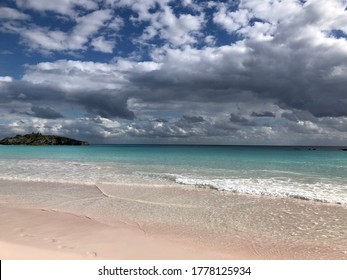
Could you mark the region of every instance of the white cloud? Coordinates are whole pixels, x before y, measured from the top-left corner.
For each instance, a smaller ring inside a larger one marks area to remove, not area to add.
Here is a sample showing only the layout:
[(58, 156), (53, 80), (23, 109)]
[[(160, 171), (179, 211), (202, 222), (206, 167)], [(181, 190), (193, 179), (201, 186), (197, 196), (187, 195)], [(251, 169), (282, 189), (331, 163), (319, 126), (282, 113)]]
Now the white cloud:
[[(332, 30), (340, 30), (347, 33), (346, 0), (335, 0), (327, 1), (321, 0), (307, 1), (303, 4), (296, 0), (266, 0), (262, 1), (254, 0), (241, 0), (238, 5), (237, 9), (230, 4), (220, 4), (216, 5), (217, 9), (213, 17), (214, 22), (230, 33), (235, 33), (243, 36), (243, 38), (261, 41), (275, 39), (285, 44), (308, 40), (310, 44), (315, 46), (324, 44), (329, 45), (336, 45), (337, 41), (329, 40), (328, 36), (333, 37)], [(343, 42), (338, 43), (343, 45)]]
[(91, 43), (91, 46), (92, 44), (94, 50), (106, 53), (112, 53), (115, 45), (115, 41), (110, 40), (106, 40), (104, 37), (100, 36), (98, 37), (93, 39)]
[(328, 76), (328, 77), (333, 79), (335, 78), (346, 79), (347, 81), (347, 65), (337, 65), (339, 66), (334, 66)]
[(234, 32), (238, 30), (242, 27), (247, 26), (250, 18), (251, 18), (251, 16), (248, 10), (244, 9), (240, 9), (236, 11), (232, 12), (228, 12), (228, 6), (225, 4), (221, 4), (218, 9), (218, 11), (214, 14), (213, 19), (214, 22), (220, 25), (230, 33)]
[(302, 6), (298, 0), (265, 0), (261, 1), (253, 0), (241, 0), (239, 6), (240, 9), (244, 9), (248, 11), (251, 15), (256, 18), (261, 19), (270, 23), (273, 24), (284, 21), (285, 22), (291, 21), (302, 9)]
[(5, 7), (0, 7), (0, 21), (1, 19), (12, 20), (27, 20), (31, 17), (23, 13), (16, 10), (16, 9)]
[(8, 76), (0, 76), (0, 82), (9, 82), (13, 81), (13, 78)]
[(113, 90), (120, 87), (122, 80), (122, 75), (120, 75), (115, 66), (108, 64), (91, 62), (87, 62), (67, 60), (60, 60), (53, 63), (45, 62), (32, 66), (28, 69), (27, 73), (23, 76), (23, 80), (36, 84), (50, 84), (65, 91), (92, 90), (109, 89)]
[(130, 83), (127, 75), (130, 73), (132, 74), (148, 72), (158, 69), (159, 64), (152, 62), (137, 62), (121, 59), (112, 64), (69, 60), (61, 60), (54, 62), (44, 62), (29, 67), (27, 73), (23, 76), (23, 80), (35, 84), (44, 84), (53, 86), (68, 92), (81, 91), (115, 90), (121, 90), (125, 85), (129, 87)]
[(273, 39), (273, 35), (275, 30), (275, 26), (266, 22), (262, 23), (263, 22), (255, 22), (252, 26), (248, 25), (239, 30), (239, 34), (243, 34), (246, 38), (259, 41), (264, 41)]
[(66, 44), (72, 49), (79, 49), (83, 47), (88, 41), (90, 37), (98, 32), (100, 28), (102, 28), (108, 20), (111, 20), (113, 15), (111, 10), (98, 10), (84, 16), (76, 19), (77, 24), (74, 28)]
[(183, 14), (177, 17), (173, 13), (173, 12), (170, 8), (166, 8), (163, 13), (159, 16), (158, 22), (160, 30), (161, 37), (167, 40), (171, 43), (176, 46), (187, 44), (195, 43), (196, 41), (195, 36), (199, 31), (204, 23), (204, 19), (203, 15), (195, 16), (188, 14)]
[(118, 31), (124, 26), (124, 21), (120, 16), (116, 16), (110, 23), (109, 25), (108, 23), (108, 28), (113, 30)]
[(110, 5), (115, 8), (120, 7), (128, 7), (132, 9), (137, 15), (138, 16), (136, 20), (145, 21), (150, 21), (152, 16), (152, 14), (150, 10), (155, 8), (157, 4), (158, 6), (162, 8), (167, 6), (167, 4), (171, 1), (169, 0), (140, 0), (142, 1), (134, 0), (106, 0), (106, 2)]
[[(106, 2), (113, 7), (129, 7), (137, 15), (130, 18), (136, 25), (136, 22), (144, 22), (149, 24), (144, 29), (143, 33), (140, 39), (134, 41), (143, 43), (156, 37), (157, 36), (162, 39), (175, 46), (179, 46), (187, 44), (192, 44), (197, 41), (196, 37), (200, 35), (200, 31), (205, 22), (205, 16), (199, 7), (197, 10), (197, 4), (192, 1), (184, 1), (182, 4), (199, 13), (188, 13), (176, 15), (173, 10), (174, 2), (170, 4), (170, 0), (145, 0), (141, 1), (131, 0), (107, 0)], [(168, 5), (173, 4), (173, 6)]]
[(214, 22), (222, 27), (230, 33), (235, 32), (247, 38), (258, 40), (268, 40), (272, 38), (279, 25), (286, 25), (284, 24), (295, 22), (295, 17), (298, 17), (303, 11), (302, 5), (296, 0), (266, 0), (262, 1), (252, 0), (241, 0), (238, 6), (238, 9), (234, 11), (232, 6), (229, 4), (219, 4), (217, 11), (214, 15), (213, 20)]
[(209, 46), (214, 46), (216, 44), (216, 40), (215, 36), (209, 35), (205, 37), (205, 43)]
[(199, 1), (191, 0), (181, 0), (182, 4), (184, 7), (192, 9), (192, 10), (200, 12), (203, 11), (203, 10), (206, 5), (206, 3)]
[(61, 0), (57, 1), (37, 0), (15, 0), (18, 7), (24, 9), (30, 9), (41, 12), (48, 12), (46, 11), (57, 13), (62, 15), (66, 15), (72, 18), (76, 17), (79, 13), (79, 9), (81, 8), (87, 11), (94, 10), (98, 9), (98, 1), (88, 0)]
[(166, 40), (166, 41), (174, 46), (179, 46), (187, 44), (192, 44), (197, 42), (196, 37), (200, 35), (200, 31), (202, 28), (205, 22), (204, 14), (195, 15), (187, 14), (182, 14), (178, 16), (175, 15), (171, 7), (165, 6), (159, 11), (153, 14), (150, 19), (150, 25), (145, 29), (141, 39), (145, 41), (153, 38), (158, 35), (162, 39)]
[[(8, 31), (18, 33), (22, 36), (23, 41), (33, 49), (39, 50), (44, 53), (49, 53), (53, 51), (60, 51), (64, 52), (68, 51), (83, 50), (87, 48), (90, 40), (96, 35), (101, 28), (107, 28), (107, 22), (112, 19), (113, 15), (111, 10), (98, 10), (81, 17), (76, 18), (77, 24), (73, 27), (71, 31), (66, 32), (59, 30), (34, 25), (28, 26), (19, 26), (7, 24), (5, 27)], [(101, 46), (102, 42), (95, 41), (93, 47), (97, 50), (110, 52), (110, 47), (106, 47), (110, 42), (106, 42)]]
[(52, 31), (47, 28), (36, 27), (30, 28), (19, 28), (17, 29), (23, 38), (23, 39), (32, 49), (36, 49), (44, 51), (61, 51), (68, 50), (66, 44), (69, 40), (68, 41), (69, 35), (61, 31), (57, 30)]

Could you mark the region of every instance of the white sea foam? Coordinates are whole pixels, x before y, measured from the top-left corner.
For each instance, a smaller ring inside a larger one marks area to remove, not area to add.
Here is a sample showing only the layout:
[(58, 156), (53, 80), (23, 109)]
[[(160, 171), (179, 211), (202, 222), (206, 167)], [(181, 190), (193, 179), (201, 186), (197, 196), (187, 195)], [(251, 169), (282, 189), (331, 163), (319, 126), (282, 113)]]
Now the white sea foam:
[(180, 184), (212, 188), (220, 191), (224, 191), (254, 195), (262, 195), (285, 198), (288, 197), (300, 199), (324, 202), (334, 203), (347, 205), (347, 189), (346, 185), (340, 185), (333, 182), (325, 182), (323, 181), (311, 183), (306, 183), (292, 180), (288, 178), (270, 178), (266, 179), (252, 178), (213, 179), (204, 179), (190, 178), (179, 176), (178, 175), (175, 181)]

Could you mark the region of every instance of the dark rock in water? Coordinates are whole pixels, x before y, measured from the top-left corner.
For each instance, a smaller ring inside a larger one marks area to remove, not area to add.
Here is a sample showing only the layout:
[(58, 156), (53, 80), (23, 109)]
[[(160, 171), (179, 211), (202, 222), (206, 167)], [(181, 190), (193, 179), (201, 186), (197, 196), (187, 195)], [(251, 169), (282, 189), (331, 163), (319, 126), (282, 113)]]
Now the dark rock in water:
[(1, 140), (0, 143), (2, 145), (89, 145), (89, 143), (84, 141), (81, 141), (65, 137), (50, 135), (44, 135), (40, 133), (30, 133), (32, 134), (21, 135), (17, 135), (14, 137), (8, 137)]
[(344, 149), (340, 149), (343, 151), (347, 151), (347, 148), (342, 148)]

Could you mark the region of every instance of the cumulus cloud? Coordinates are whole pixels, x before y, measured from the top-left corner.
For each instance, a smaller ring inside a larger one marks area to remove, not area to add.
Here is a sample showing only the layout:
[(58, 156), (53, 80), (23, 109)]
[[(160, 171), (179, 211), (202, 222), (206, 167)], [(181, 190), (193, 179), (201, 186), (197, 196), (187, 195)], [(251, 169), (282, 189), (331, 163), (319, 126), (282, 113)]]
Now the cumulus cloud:
[(187, 14), (183, 14), (176, 16), (172, 8), (168, 6), (164, 6), (156, 12), (151, 14), (151, 17), (147, 18), (148, 17), (139, 16), (139, 19), (144, 19), (149, 21), (150, 25), (145, 28), (141, 38), (144, 41), (155, 39), (157, 37), (166, 41), (174, 46), (180, 46), (186, 44), (192, 44), (197, 42), (197, 38), (200, 34), (200, 30), (205, 22), (204, 14), (202, 13), (197, 15)]
[(103, 10), (98, 10), (76, 19), (77, 24), (72, 31), (69, 43), (74, 48), (75, 44), (79, 48), (85, 44), (90, 36), (94, 35), (108, 20), (112, 19), (112, 11), (108, 9)]
[(91, 43), (91, 46), (92, 44), (94, 50), (106, 53), (112, 53), (114, 48), (115, 42), (111, 40), (106, 40), (104, 37), (100, 36), (101, 37), (94, 38)]
[(90, 61), (60, 60), (53, 62), (45, 62), (30, 66), (22, 79), (27, 82), (40, 85), (50, 85), (65, 91), (70, 92), (81, 90), (82, 91), (87, 91), (118, 90), (129, 91), (131, 87), (131, 80), (129, 76), (145, 73), (158, 69), (159, 65), (153, 62), (139, 62), (128, 60), (120, 59), (112, 63), (98, 63)]
[(220, 25), (224, 28), (230, 33), (232, 33), (238, 30), (242, 27), (247, 26), (250, 18), (251, 16), (247, 9), (240, 9), (232, 12), (228, 11), (228, 5), (226, 4), (221, 4), (219, 7), (217, 12), (215, 13), (213, 18), (214, 22)]
[[(124, 49), (116, 56), (102, 62), (95, 62), (77, 58), (54, 60), (28, 65), (21, 80), (14, 80), (9, 77), (0, 77), (1, 104), (22, 104), (21, 112), (32, 111), (37, 125), (43, 129), (68, 129), (70, 134), (85, 128), (88, 121), (93, 127), (86, 131), (95, 137), (131, 139), (186, 139), (183, 141), (230, 141), (234, 143), (266, 142), (305, 141), (313, 134), (318, 139), (332, 139), (327, 135), (333, 135), (342, 141), (346, 139), (342, 132), (346, 129), (347, 106), (346, 91), (347, 70), (346, 1), (338, 0), (324, 1), (318, 0), (304, 2), (295, 0), (269, 1), (246, 0), (222, 2), (181, 1), (177, 4), (164, 0), (108, 0), (99, 2), (98, 9), (88, 1), (63, 1), (62, 7), (55, 11), (63, 16), (76, 15), (72, 25), (62, 30), (51, 28), (33, 23), (27, 26), (9, 20), (4, 22), (2, 29), (21, 35), (23, 41), (33, 49), (43, 51), (64, 53), (77, 50), (97, 50), (105, 55), (113, 53), (123, 46), (131, 48), (131, 53), (124, 53)], [(40, 12), (52, 12), (54, 4), (40, 9), (35, 6), (39, 1), (17, 1), (17, 5), (25, 11), (33, 9)], [(77, 111), (78, 119), (62, 118), (57, 108), (71, 105)], [(127, 12), (128, 18), (122, 18), (117, 13), (120, 7)], [(117, 34), (124, 29), (134, 31), (127, 37)], [(17, 120), (12, 126), (17, 128), (25, 126)]]
[[(113, 12), (109, 9), (102, 9), (89, 12), (80, 16), (76, 15), (71, 19), (71, 28), (68, 30), (62, 30), (54, 26), (41, 26), (35, 23), (25, 24), (20, 24), (9, 21), (5, 22), (2, 27), (3, 32), (15, 33), (20, 35), (23, 43), (27, 45), (33, 50), (37, 50), (43, 53), (49, 54), (52, 52), (64, 52), (81, 50), (85, 50), (90, 46), (97, 51), (111, 53), (114, 44), (112, 40), (107, 40), (102, 36), (96, 36), (96, 34), (103, 28), (115, 30), (117, 27), (117, 18), (112, 21), (113, 17)], [(29, 17), (22, 13), (16, 10), (8, 8), (0, 8), (0, 18), (11, 19), (28, 19)], [(10, 13), (6, 13), (7, 17), (2, 16), (2, 9), (10, 9)], [(35, 3), (35, 6), (39, 1), (34, 1), (32, 2), (25, 2), (24, 8), (29, 3)], [(43, 9), (48, 9), (47, 5), (42, 5)], [(118, 22), (118, 26), (122, 26), (120, 22)], [(71, 3), (69, 0), (65, 3)], [(55, 7), (55, 4), (51, 7)]]
[(129, 98), (125, 95), (114, 94), (112, 91), (108, 93), (105, 91), (103, 92), (92, 92), (86, 95), (82, 95), (81, 93), (76, 94), (71, 98), (75, 103), (84, 105), (87, 111), (94, 115), (98, 115), (104, 118), (108, 118), (113, 119), (111, 118), (117, 117), (127, 119), (133, 119), (135, 115), (128, 107), (127, 102)]
[(0, 7), (0, 20), (26, 20), (30, 19), (30, 16), (19, 11), (15, 9), (6, 7)]
[(98, 1), (88, 0), (61, 0), (57, 1), (35, 0), (15, 0), (18, 7), (24, 9), (29, 9), (34, 10), (40, 12), (50, 12), (57, 13), (71, 17), (74, 17), (79, 14), (77, 12), (77, 8), (85, 10), (94, 10), (98, 8)]

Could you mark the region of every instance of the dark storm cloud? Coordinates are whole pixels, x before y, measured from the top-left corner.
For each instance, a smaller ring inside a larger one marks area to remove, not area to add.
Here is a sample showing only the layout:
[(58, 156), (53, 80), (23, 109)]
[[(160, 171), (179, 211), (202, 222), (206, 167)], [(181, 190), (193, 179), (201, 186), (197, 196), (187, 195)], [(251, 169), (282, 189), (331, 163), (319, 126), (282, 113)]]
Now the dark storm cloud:
[[(347, 64), (346, 41), (343, 37), (338, 40), (333, 36), (323, 33), (324, 29), (332, 29), (329, 25), (323, 26), (324, 19), (335, 20), (331, 14), (326, 14), (319, 3), (312, 3), (306, 7), (293, 19), (272, 25), (276, 27), (271, 40), (246, 40), (239, 46), (226, 46), (219, 48), (199, 50), (188, 49), (184, 50), (169, 51), (164, 60), (161, 69), (143, 73), (137, 73), (128, 77), (132, 83), (148, 93), (141, 97), (144, 101), (160, 102), (165, 99), (170, 100), (182, 100), (204, 102), (236, 102), (247, 99), (249, 103), (263, 101), (268, 101), (279, 106), (284, 109), (295, 109), (309, 112), (318, 117), (334, 117), (347, 116), (346, 82), (347, 78)], [(336, 19), (336, 25), (343, 24)]]
[(342, 132), (347, 132), (347, 118), (342, 119), (330, 118), (324, 118), (320, 120), (320, 124), (324, 125), (325, 126), (336, 130)]
[(105, 118), (112, 118), (117, 117), (125, 119), (130, 119), (128, 120), (134, 119), (135, 115), (132, 111), (128, 109), (127, 104), (128, 97), (124, 95), (115, 95), (111, 92), (101, 91), (103, 92), (96, 92), (90, 93), (84, 96), (80, 94), (75, 96), (74, 99), (75, 102), (84, 106), (89, 113), (93, 114), (98, 115)]
[(236, 114), (232, 113), (231, 113), (229, 117), (230, 122), (231, 122), (235, 124), (247, 126), (250, 126), (255, 125), (255, 121), (254, 123), (253, 121)]
[(167, 123), (168, 121), (168, 120), (161, 118), (157, 118), (153, 120), (154, 122), (163, 123)]
[(317, 117), (328, 116), (338, 117), (347, 115), (347, 101), (345, 97), (346, 82), (337, 77), (332, 76), (334, 69), (347, 67), (347, 55), (342, 53), (338, 50), (331, 49), (328, 53), (326, 48), (322, 47), (313, 48), (302, 43), (291, 48), (278, 52), (277, 46), (271, 43), (262, 46), (259, 44), (252, 46), (255, 51), (248, 63), (249, 74), (247, 75), (250, 81), (248, 89), (260, 97), (268, 99), (273, 99), (275, 103), (284, 108), (290, 108), (309, 111)]
[(266, 112), (252, 112), (251, 116), (254, 117), (275, 117), (275, 114), (269, 111), (264, 111)]
[[(138, 73), (130, 77), (130, 81), (141, 90), (144, 95), (134, 92), (132, 93), (147, 102), (161, 102), (165, 100), (180, 101), (185, 100), (189, 101), (222, 103), (227, 102), (238, 102), (246, 100), (255, 103), (262, 100), (272, 102), (284, 109), (289, 108), (308, 111), (317, 117), (328, 116), (338, 117), (347, 115), (347, 101), (345, 96), (346, 80), (330, 76), (335, 66), (347, 69), (347, 55), (340, 54), (339, 62), (330, 63), (336, 59), (336, 55), (332, 52), (327, 54), (324, 48), (318, 50), (310, 48), (303, 49), (299, 46), (291, 49), (285, 49), (279, 52), (277, 44), (271, 43), (252, 44), (253, 53), (244, 58), (243, 69), (238, 69), (226, 64), (219, 65), (214, 73), (205, 73), (203, 68), (216, 68), (211, 64), (206, 67), (203, 62), (198, 66), (181, 64), (182, 72), (192, 71), (188, 73), (181, 73), (163, 70), (145, 73), (140, 77)], [(231, 57), (225, 56), (226, 61)], [(325, 57), (323, 63), (321, 57)], [(195, 69), (199, 69), (198, 73)]]
[(60, 114), (60, 113), (49, 107), (45, 107), (33, 106), (32, 105), (31, 110), (34, 114), (32, 114), (36, 117), (48, 119), (56, 119), (64, 117)]
[(65, 93), (58, 89), (52, 86), (40, 84), (35, 84), (30, 82), (24, 81), (14, 81), (10, 82), (0, 83), (0, 103), (6, 103), (14, 101), (24, 102), (28, 102), (42, 100), (52, 100), (59, 101), (65, 99)]
[(249, 121), (249, 120), (241, 116), (231, 113), (229, 119), (231, 122), (238, 123), (248, 123)]
[(178, 120), (168, 125), (174, 130), (180, 132), (184, 131), (185, 136), (187, 134), (191, 136), (197, 136), (195, 135), (203, 136), (207, 134), (210, 129), (210, 122), (206, 121), (202, 116), (184, 115), (182, 115)]
[(201, 116), (193, 116), (183, 115), (182, 117), (182, 121), (183, 120), (189, 123), (198, 123), (203, 122), (206, 120)]
[[(1, 83), (0, 93), (0, 103), (9, 103), (13, 101), (32, 104), (31, 109), (35, 117), (53, 119), (62, 117), (62, 115), (51, 108), (56, 104), (72, 103), (84, 106), (87, 112), (104, 117), (109, 118), (117, 117), (127, 119), (133, 119), (135, 115), (133, 112), (128, 109), (127, 104), (128, 97), (123, 94), (118, 94), (108, 90), (90, 91), (86, 91), (76, 90), (72, 92), (57, 88), (55, 85), (35, 84), (24, 81), (15, 81), (11, 82)], [(50, 106), (41, 106), (44, 104)]]
[(254, 94), (244, 89), (240, 84), (240, 80), (234, 78), (231, 69), (227, 64), (224, 69), (219, 69), (212, 73), (204, 72), (204, 67), (213, 68), (216, 66), (210, 65), (204, 65), (204, 61), (199, 65), (185, 65), (185, 62), (177, 66), (180, 68), (171, 69), (171, 60), (168, 65), (164, 65), (160, 71), (153, 71), (145, 73), (135, 73), (129, 76), (129, 81), (140, 91), (133, 90), (132, 94), (147, 102), (161, 102), (165, 100), (180, 101), (186, 100), (192, 102), (215, 102), (217, 103), (241, 100), (245, 100)]
[(295, 122), (299, 120), (297, 116), (291, 112), (292, 113), (285, 112), (283, 113), (282, 113), (281, 117), (286, 119), (290, 121), (294, 121)]

